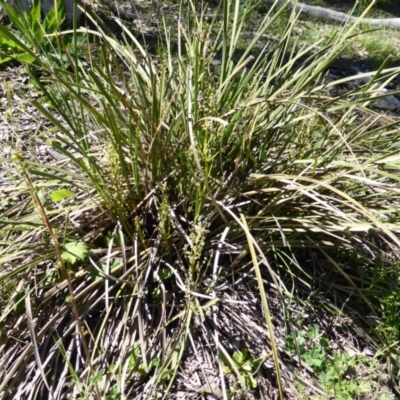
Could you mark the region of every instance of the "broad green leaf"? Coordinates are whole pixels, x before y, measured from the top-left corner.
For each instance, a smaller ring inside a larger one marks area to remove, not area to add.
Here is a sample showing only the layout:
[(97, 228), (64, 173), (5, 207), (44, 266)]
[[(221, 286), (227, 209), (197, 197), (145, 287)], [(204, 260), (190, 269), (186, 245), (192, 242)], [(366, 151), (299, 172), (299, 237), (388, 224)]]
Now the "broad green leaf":
[(91, 380), (93, 384), (97, 384), (98, 383), (103, 379), (104, 371), (103, 369), (100, 369), (92, 378)]
[(151, 361), (149, 365), (150, 368), (154, 367), (155, 368), (159, 368), (161, 366), (161, 362), (160, 358), (156, 357), (152, 360)]
[[(8, 29), (0, 24), (0, 33), (2, 36), (7, 38), (11, 41), (17, 46), (27, 53), (32, 54), (30, 55), (35, 56), (33, 52), (27, 45), (23, 43), (23, 41), (15, 35)], [(11, 6), (7, 9), (7, 13), (10, 15), (8, 10), (12, 10), (13, 13), (14, 11)], [(5, 4), (3, 4), (3, 8), (4, 7), (8, 6)], [(17, 14), (17, 18), (18, 20), (18, 16)]]
[(6, 57), (0, 56), (0, 65), (3, 64), (4, 64), (14, 59), (10, 57)]
[(297, 345), (301, 347), (305, 345), (306, 344), (306, 340), (303, 335), (303, 332), (300, 333), (302, 334), (298, 334), (300, 335), (296, 338), (297, 344)]
[(325, 372), (321, 372), (319, 376), (319, 383), (324, 386), (326, 386), (330, 384), (331, 383), (331, 379), (330, 375)]
[(326, 356), (324, 351), (321, 346), (317, 345), (311, 351), (304, 353), (302, 357), (307, 364), (312, 367), (321, 367), (322, 365), (325, 361), (326, 360)]
[(248, 353), (247, 349), (243, 349), (240, 351), (238, 351), (234, 353), (232, 358), (238, 366), (242, 366), (246, 360), (247, 358)]
[(289, 350), (295, 350), (296, 346), (295, 345), (295, 340), (293, 336), (294, 335), (287, 335), (287, 337), (285, 339), (285, 347)]
[(59, 189), (61, 190), (56, 190), (51, 193), (51, 198), (53, 202), (59, 202), (67, 198), (76, 197), (76, 195), (72, 192), (66, 189)]
[(112, 375), (117, 369), (117, 365), (115, 364), (111, 364), (109, 367), (109, 371)]
[(228, 374), (233, 372), (231, 368), (229, 366), (225, 365), (223, 367), (223, 372), (224, 374)]
[(253, 361), (248, 360), (244, 362), (241, 367), (242, 370), (248, 372), (252, 372), (253, 368)]
[(63, 261), (73, 264), (78, 260), (84, 260), (88, 254), (89, 249), (87, 245), (82, 242), (75, 241), (71, 242), (65, 243), (64, 250), (62, 253), (62, 257)]
[(25, 292), (26, 291), (22, 290), (15, 296), (13, 303), (13, 308), (15, 313), (22, 313), (25, 309), (25, 301), (24, 303), (25, 296)]
[(329, 345), (329, 340), (325, 337), (321, 337), (319, 341), (319, 343), (322, 347), (327, 348), (328, 348), (330, 344)]
[(319, 326), (315, 324), (311, 324), (307, 331), (307, 336), (311, 339), (316, 339), (319, 335)]
[(153, 299), (156, 300), (161, 300), (162, 298), (162, 293), (161, 289), (157, 287), (157, 288), (152, 289), (151, 294)]
[(39, 1), (33, 1), (33, 3), (30, 12), (26, 14), (28, 15), (32, 25), (32, 28), (37, 28), (37, 22), (40, 21), (41, 15), (41, 2)]
[(43, 22), (44, 30), (47, 32), (56, 32), (61, 24), (62, 24), (65, 18), (65, 6), (64, 2), (60, 1), (58, 1), (55, 5), (48, 13), (45, 18)]
[(1, 36), (0, 39), (0, 49), (3, 51), (15, 51), (13, 52), (21, 51), (21, 48), (12, 40), (5, 38), (7, 37)]
[(22, 53), (24, 54), (18, 54), (14, 56), (14, 58), (24, 63), (29, 64), (33, 64), (37, 59), (36, 57), (32, 55), (27, 53)]

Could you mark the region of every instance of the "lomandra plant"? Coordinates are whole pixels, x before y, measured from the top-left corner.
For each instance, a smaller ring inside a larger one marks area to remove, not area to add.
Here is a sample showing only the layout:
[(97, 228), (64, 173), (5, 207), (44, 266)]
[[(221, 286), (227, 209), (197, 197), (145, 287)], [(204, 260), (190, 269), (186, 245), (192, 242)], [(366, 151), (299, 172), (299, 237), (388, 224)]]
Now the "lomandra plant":
[[(180, 18), (160, 24), (159, 52), (153, 53), (121, 23), (122, 39), (118, 39), (93, 17), (98, 29), (80, 31), (100, 38), (98, 48), (88, 48), (86, 64), (76, 62), (76, 53), (66, 53), (70, 69), (60, 69), (32, 50), (46, 80), (31, 76), (46, 100), (33, 103), (52, 125), (47, 141), (60, 156), (61, 165), (40, 165), (19, 154), (30, 195), (24, 198), (24, 186), (18, 186), (21, 200), (18, 213), (6, 211), (1, 221), (3, 239), (0, 261), (7, 269), (0, 279), (11, 291), (3, 300), (1, 349), (3, 357), (0, 390), (4, 398), (105, 398), (167, 398), (178, 392), (208, 393), (225, 398), (248, 388), (245, 374), (239, 370), (233, 355), (245, 348), (250, 350), (249, 359), (272, 359), (255, 374), (250, 388), (267, 397), (265, 381), (270, 380), (281, 398), (294, 386), (287, 368), (282, 372), (284, 344), (279, 336), (285, 322), (290, 329), (288, 302), (295, 303), (312, 283), (309, 259), (319, 275), (329, 274), (343, 280), (337, 295), (344, 307), (350, 291), (357, 294), (358, 300), (379, 320), (379, 313), (364, 293), (356, 272), (363, 269), (363, 286), (370, 279), (371, 259), (387, 262), (380, 251), (394, 252), (399, 244), (398, 229), (397, 151), (393, 144), (400, 141), (396, 123), (366, 107), (372, 94), (368, 88), (354, 94), (352, 104), (343, 96), (335, 99), (325, 94), (324, 72), (350, 41), (356, 26), (347, 27), (329, 41), (289, 51), (289, 41), (296, 23), (296, 14), (285, 14), (285, 8), (272, 7), (244, 49), (240, 39), (247, 25), (247, 10), (241, 10), (239, 2), (223, 1), (222, 20), (205, 18), (201, 6), (193, 3), (182, 9)], [(279, 18), (286, 18), (286, 30), (278, 41), (261, 41), (270, 28)], [(44, 200), (62, 188), (73, 194), (59, 205), (40, 201), (39, 192)], [(61, 266), (59, 253), (74, 253), (65, 259), (74, 261)], [(200, 378), (191, 382), (188, 370), (200, 370)], [(398, 70), (383, 70), (384, 79), (391, 80)], [(383, 334), (375, 340), (383, 347), (388, 344)], [(89, 246), (91, 252), (78, 251)]]

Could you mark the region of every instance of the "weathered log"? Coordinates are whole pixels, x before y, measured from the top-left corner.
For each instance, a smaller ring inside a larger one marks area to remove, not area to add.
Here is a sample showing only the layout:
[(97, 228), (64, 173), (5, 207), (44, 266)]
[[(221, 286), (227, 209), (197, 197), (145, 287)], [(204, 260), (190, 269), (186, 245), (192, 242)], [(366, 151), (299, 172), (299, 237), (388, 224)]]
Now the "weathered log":
[[(317, 6), (312, 6), (297, 2), (294, 0), (277, 0), (278, 4), (288, 4), (289, 7), (295, 8), (296, 12), (298, 12), (302, 18), (310, 19), (314, 18), (323, 21), (329, 22), (348, 23), (352, 24), (358, 21), (363, 24), (367, 24), (371, 26), (380, 27), (385, 27), (397, 30), (400, 30), (400, 18), (389, 18), (385, 19), (369, 18), (363, 18), (359, 20), (357, 17), (350, 16), (347, 14), (340, 12)], [(265, 3), (272, 4), (276, 2), (276, 0), (264, 0)]]

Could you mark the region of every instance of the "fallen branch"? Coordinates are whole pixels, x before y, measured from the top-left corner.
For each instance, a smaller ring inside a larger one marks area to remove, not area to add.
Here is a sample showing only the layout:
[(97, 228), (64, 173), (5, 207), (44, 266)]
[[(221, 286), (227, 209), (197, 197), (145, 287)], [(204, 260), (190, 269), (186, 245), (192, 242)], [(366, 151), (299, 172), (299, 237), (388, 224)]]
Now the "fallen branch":
[[(400, 30), (400, 18), (389, 18), (385, 19), (371, 18), (365, 18), (359, 19), (359, 18), (350, 16), (344, 13), (340, 12), (317, 6), (310, 6), (303, 3), (299, 3), (294, 0), (278, 0), (279, 4), (289, 3), (289, 7), (294, 8), (296, 12), (298, 12), (302, 18), (315, 18), (322, 21), (354, 24), (356, 22), (371, 25), (369, 26), (385, 27), (397, 30)], [(276, 2), (275, 0), (264, 0), (265, 3), (272, 4)]]

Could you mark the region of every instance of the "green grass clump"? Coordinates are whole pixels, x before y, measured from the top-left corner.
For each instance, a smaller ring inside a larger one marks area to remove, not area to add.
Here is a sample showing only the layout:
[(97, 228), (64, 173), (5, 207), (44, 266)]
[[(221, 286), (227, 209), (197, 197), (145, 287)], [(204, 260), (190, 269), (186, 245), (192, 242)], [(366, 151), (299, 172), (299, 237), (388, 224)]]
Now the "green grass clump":
[[(301, 305), (309, 297), (323, 292), (328, 310), (335, 300), (343, 313), (360, 309), (379, 320), (383, 315), (367, 289), (377, 268), (384, 269), (400, 244), (398, 204), (398, 145), (400, 137), (396, 121), (367, 107), (374, 94), (371, 87), (353, 92), (351, 97), (329, 97), (325, 90), (339, 82), (324, 84), (324, 71), (344, 49), (356, 26), (343, 29), (339, 35), (296, 50), (289, 45), (297, 19), (291, 13), (281, 39), (258, 46), (264, 35), (285, 10), (272, 8), (247, 46), (239, 45), (247, 14), (240, 11), (240, 3), (224, 1), (222, 22), (197, 16), (199, 6), (190, 3), (173, 26), (161, 22), (158, 52), (153, 53), (121, 23), (122, 39), (118, 39), (94, 18), (97, 29), (75, 31), (100, 38), (98, 46), (63, 48), (69, 68), (61, 68), (41, 50), (25, 48), (35, 62), (31, 79), (44, 95), (33, 104), (51, 124), (46, 143), (60, 155), (60, 164), (39, 164), (20, 151), (10, 160), (2, 159), (16, 183), (13, 194), (19, 198), (17, 206), (7, 208), (1, 216), (0, 264), (5, 269), (0, 282), (16, 289), (2, 301), (1, 321), (13, 332), (0, 338), (5, 366), (0, 371), (0, 391), (10, 398), (16, 395), (62, 398), (67, 393), (75, 398), (135, 398), (143, 393), (146, 398), (166, 397), (177, 388), (184, 366), (206, 354), (220, 379), (218, 389), (224, 398), (244, 389), (260, 390), (257, 374), (265, 360), (271, 356), (277, 390), (283, 399), (282, 356), (285, 349), (277, 328), (294, 332), (290, 314), (293, 304)], [(223, 320), (232, 315), (232, 330), (251, 344), (241, 347), (226, 339), (228, 330)], [(387, 333), (374, 329), (374, 343), (391, 360)], [(261, 331), (247, 332), (237, 316), (244, 314), (252, 321), (259, 317)], [(399, 69), (381, 70), (377, 80), (391, 81)], [(256, 303), (248, 315), (236, 307)], [(262, 337), (262, 346), (254, 347), (252, 340)], [(252, 290), (240, 291), (242, 280)], [(300, 357), (298, 368), (305, 368)]]

